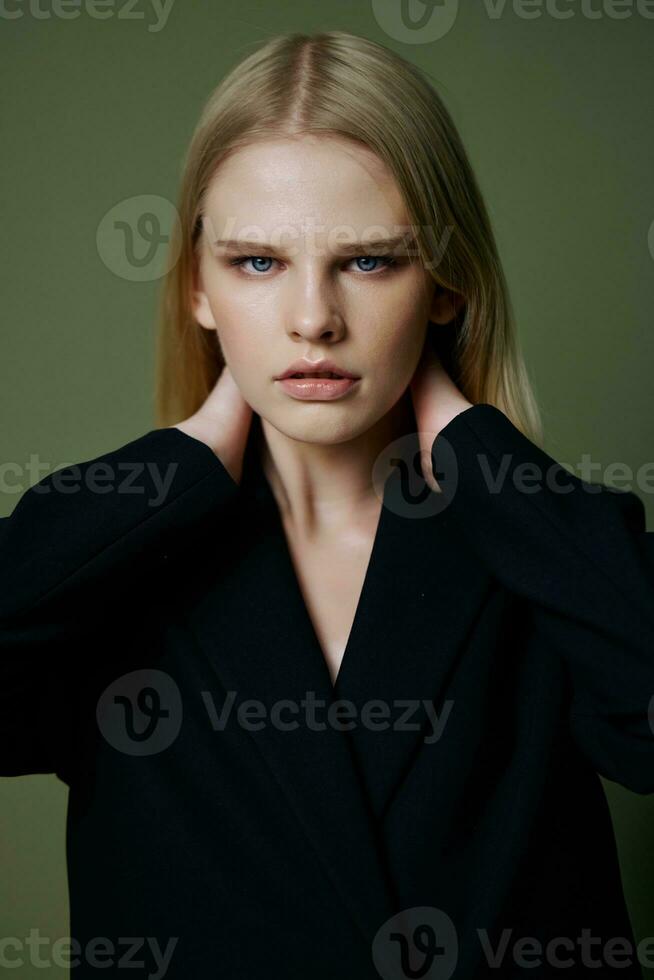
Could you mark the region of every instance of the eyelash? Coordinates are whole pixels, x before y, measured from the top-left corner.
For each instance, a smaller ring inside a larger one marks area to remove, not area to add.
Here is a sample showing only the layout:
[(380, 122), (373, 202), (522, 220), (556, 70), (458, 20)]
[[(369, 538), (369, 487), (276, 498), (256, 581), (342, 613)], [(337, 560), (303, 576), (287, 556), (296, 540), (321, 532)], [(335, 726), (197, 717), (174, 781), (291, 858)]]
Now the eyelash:
[[(349, 261), (354, 261), (360, 258), (369, 258), (376, 259), (383, 263), (383, 268), (390, 268), (397, 265), (397, 261), (396, 257), (389, 255), (362, 255), (355, 256)], [(246, 255), (230, 260), (230, 265), (240, 267), (253, 258), (271, 258), (268, 256)], [(247, 273), (255, 277), (265, 277), (271, 270), (264, 272), (259, 272)], [(363, 276), (372, 276), (377, 270), (368, 271), (358, 270)]]

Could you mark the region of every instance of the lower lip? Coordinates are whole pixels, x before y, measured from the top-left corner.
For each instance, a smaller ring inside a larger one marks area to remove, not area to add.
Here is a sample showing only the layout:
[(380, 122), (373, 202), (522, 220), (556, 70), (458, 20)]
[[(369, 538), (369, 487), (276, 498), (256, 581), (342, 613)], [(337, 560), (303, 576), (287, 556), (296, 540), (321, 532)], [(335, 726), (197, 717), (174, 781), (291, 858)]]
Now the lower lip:
[(341, 397), (354, 387), (360, 379), (348, 378), (333, 379), (325, 378), (289, 378), (278, 379), (278, 384), (292, 397), (302, 400), (333, 400)]

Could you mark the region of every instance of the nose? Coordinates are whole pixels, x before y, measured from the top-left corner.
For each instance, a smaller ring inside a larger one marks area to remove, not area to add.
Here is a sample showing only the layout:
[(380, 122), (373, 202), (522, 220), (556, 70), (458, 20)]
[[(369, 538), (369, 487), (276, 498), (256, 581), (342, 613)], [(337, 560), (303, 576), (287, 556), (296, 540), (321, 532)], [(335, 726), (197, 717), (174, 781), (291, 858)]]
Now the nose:
[(315, 270), (309, 269), (297, 273), (294, 279), (288, 281), (287, 314), (287, 334), (294, 340), (300, 340), (333, 342), (341, 339), (345, 332), (345, 324), (336, 302), (333, 289), (326, 276)]

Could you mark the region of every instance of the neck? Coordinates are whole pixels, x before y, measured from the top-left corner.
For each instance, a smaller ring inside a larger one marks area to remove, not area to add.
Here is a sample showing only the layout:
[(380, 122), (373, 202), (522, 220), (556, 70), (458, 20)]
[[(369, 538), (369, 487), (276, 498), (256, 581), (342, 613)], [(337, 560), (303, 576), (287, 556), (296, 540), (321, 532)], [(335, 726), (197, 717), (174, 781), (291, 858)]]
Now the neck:
[(373, 485), (373, 467), (379, 455), (393, 440), (415, 430), (415, 418), (408, 390), (386, 415), (365, 432), (353, 439), (345, 442), (326, 444), (302, 442), (286, 436), (262, 418), (261, 423), (261, 461), (264, 472), (285, 521), (311, 534), (342, 528), (351, 521), (354, 513), (365, 514), (379, 509), (379, 497)]

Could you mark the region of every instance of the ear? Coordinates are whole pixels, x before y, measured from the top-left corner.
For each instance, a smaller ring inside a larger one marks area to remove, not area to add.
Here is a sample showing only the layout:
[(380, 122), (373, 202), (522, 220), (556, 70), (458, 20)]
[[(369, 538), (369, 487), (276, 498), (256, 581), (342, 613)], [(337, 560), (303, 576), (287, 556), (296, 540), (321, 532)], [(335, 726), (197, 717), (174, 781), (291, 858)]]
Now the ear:
[(202, 290), (195, 290), (193, 294), (193, 312), (196, 322), (204, 328), (216, 330), (216, 323), (206, 295)]
[(442, 325), (450, 323), (455, 317), (465, 303), (465, 299), (461, 294), (440, 285), (436, 283), (433, 296), (430, 315), (429, 319), (433, 322)]
[(196, 258), (193, 275), (192, 302), (193, 315), (198, 324), (207, 329), (216, 329), (216, 323), (206, 293), (203, 288), (201, 273), (198, 267), (199, 263)]

